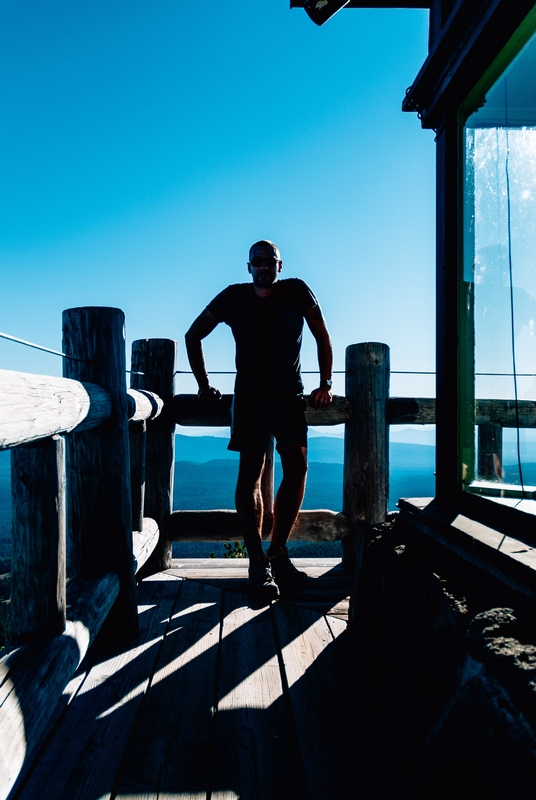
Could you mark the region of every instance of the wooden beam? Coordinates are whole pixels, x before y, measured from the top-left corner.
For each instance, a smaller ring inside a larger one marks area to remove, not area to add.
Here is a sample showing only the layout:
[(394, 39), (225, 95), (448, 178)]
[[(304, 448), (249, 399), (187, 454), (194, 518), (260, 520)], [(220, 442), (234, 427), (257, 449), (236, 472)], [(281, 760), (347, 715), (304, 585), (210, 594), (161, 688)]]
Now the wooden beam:
[(130, 422), (141, 422), (157, 418), (162, 411), (164, 402), (156, 393), (145, 390), (140, 390), (131, 388), (127, 390), (128, 418)]
[(11, 482), (13, 515), (11, 603), (11, 641), (22, 641), (31, 637), (41, 637), (60, 634), (64, 630), (66, 615), (66, 517), (64, 440), (58, 436), (14, 449), (11, 455)]
[(399, 398), (391, 397), (388, 401), (387, 414), (389, 424), (435, 424), (435, 408), (436, 404), (434, 398)]
[(362, 526), (372, 526), (386, 521), (387, 515), (389, 480), (389, 426), (387, 414), (389, 390), (389, 347), (383, 343), (367, 342), (348, 346), (346, 353), (346, 394), (354, 410), (352, 417), (345, 429), (343, 491), (343, 511), (348, 519), (353, 535), (348, 541), (355, 544), (355, 552), (351, 552), (348, 546), (343, 557), (348, 566), (354, 563), (358, 572), (364, 543)]
[[(110, 394), (106, 389), (95, 384), (64, 378), (32, 374), (0, 369), (0, 449), (8, 449), (52, 436), (88, 430), (100, 426), (110, 417), (112, 406)], [(162, 411), (163, 401), (152, 392), (127, 389), (128, 418), (136, 422), (156, 418)]]
[(63, 359), (67, 377), (94, 382), (108, 390), (112, 399), (113, 414), (106, 423), (93, 431), (71, 434), (67, 441), (69, 493), (68, 513), (75, 560), (73, 567), (93, 576), (113, 572), (119, 576), (121, 591), (106, 631), (116, 640), (129, 640), (138, 634), (138, 623), (133, 558), (127, 399), (125, 385), (126, 363), (124, 313), (119, 309), (103, 307), (85, 307), (66, 310), (63, 315), (64, 352), (84, 361)]
[[(230, 427), (230, 414), (232, 395), (223, 395), (221, 399), (206, 407), (201, 406), (197, 395), (180, 394), (173, 397), (172, 415), (173, 419), (177, 424), (185, 426), (220, 427)], [(306, 416), (307, 424), (311, 426), (328, 426), (346, 423), (351, 415), (351, 405), (345, 397), (334, 396), (332, 405), (326, 408), (316, 409), (312, 408), (309, 403), (309, 396), (306, 396), (307, 403)]]
[[(482, 425), (496, 423), (502, 427), (515, 428), (536, 428), (536, 401), (528, 400), (521, 400), (517, 402), (517, 410), (515, 400), (491, 399), (476, 399), (475, 425)], [(389, 424), (436, 424), (436, 402), (434, 398), (390, 398), (388, 402), (388, 416)]]
[[(131, 382), (132, 388), (156, 392), (164, 402), (165, 412), (148, 426), (146, 437), (145, 489), (144, 516), (154, 519), (161, 530), (172, 509), (175, 460), (175, 422), (169, 410), (172, 406), (177, 348), (177, 342), (169, 339), (148, 339), (132, 342), (132, 365)], [(161, 538), (152, 558), (145, 569), (156, 571), (167, 568), (171, 560), (171, 543)]]
[(518, 427), (523, 428), (536, 428), (536, 401), (522, 400), (517, 402), (517, 411), (515, 400), (493, 400), (477, 399), (476, 404), (476, 425), (491, 423), (497, 423), (503, 427), (514, 428)]
[[(173, 541), (200, 541), (215, 542), (242, 541), (243, 537), (239, 527), (237, 512), (233, 510), (210, 510), (208, 511), (177, 511), (172, 513), (166, 524), (166, 535)], [(299, 511), (298, 518), (291, 535), (292, 540), (324, 542), (334, 541), (342, 539), (349, 534), (349, 526), (346, 518), (343, 514), (328, 510)]]
[(156, 521), (149, 518), (144, 518), (141, 530), (133, 533), (133, 542), (134, 568), (137, 574), (153, 552), (158, 543), (159, 537), (159, 529)]
[(31, 374), (7, 370), (0, 370), (0, 449), (6, 449), (55, 435), (65, 434), (75, 429), (79, 431), (91, 429), (100, 425), (109, 418), (111, 411), (111, 398), (106, 389), (91, 383), (82, 383), (76, 380)]
[(26, 759), (30, 759), (40, 743), (41, 737), (65, 688), (77, 669), (107, 616), (119, 592), (119, 581), (116, 575), (110, 574), (92, 580), (73, 580), (67, 591), (67, 621), (64, 633), (41, 642), (11, 651), (0, 661), (0, 797), (7, 797)]

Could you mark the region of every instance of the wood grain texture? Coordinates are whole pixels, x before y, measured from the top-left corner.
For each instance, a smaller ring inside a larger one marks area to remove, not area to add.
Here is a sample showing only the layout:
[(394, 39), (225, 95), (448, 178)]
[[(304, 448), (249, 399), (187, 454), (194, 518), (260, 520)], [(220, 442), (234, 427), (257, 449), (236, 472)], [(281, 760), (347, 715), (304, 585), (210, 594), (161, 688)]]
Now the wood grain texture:
[(63, 347), (66, 354), (85, 360), (85, 362), (64, 359), (64, 370), (67, 377), (91, 381), (106, 388), (112, 399), (112, 414), (107, 422), (93, 431), (73, 434), (67, 439), (67, 458), (69, 493), (68, 513), (72, 544), (72, 572), (82, 570), (91, 576), (113, 571), (119, 576), (121, 591), (109, 625), (128, 639), (137, 635), (136, 595), (134, 575), (130, 483), (127, 394), (125, 388), (125, 324), (123, 311), (113, 308), (85, 307), (65, 310), (63, 316)]
[[(223, 395), (221, 399), (208, 406), (201, 406), (197, 395), (180, 394), (173, 397), (172, 412), (174, 421), (178, 424), (184, 426), (229, 427), (231, 419), (230, 414), (232, 395)], [(332, 406), (320, 409), (314, 409), (309, 403), (309, 395), (304, 396), (307, 401), (306, 418), (308, 425), (319, 426), (329, 426), (344, 423), (350, 419), (352, 411), (350, 402), (344, 397), (334, 395)]]
[(158, 658), (145, 702), (141, 710), (125, 759), (119, 783), (118, 797), (164, 797), (197, 798), (206, 796), (209, 780), (209, 758), (217, 659), (220, 631), (220, 611), (221, 591), (200, 584), (184, 582), (163, 647)]
[(154, 419), (160, 415), (163, 409), (164, 404), (162, 399), (156, 393), (145, 390), (140, 390), (131, 388), (127, 390), (128, 417), (129, 421), (136, 422), (146, 421), (150, 419)]
[(323, 800), (348, 796), (348, 788), (354, 784), (359, 773), (360, 754), (355, 735), (356, 722), (355, 689), (345, 681), (340, 667), (337, 646), (325, 619), (317, 614), (292, 605), (279, 603), (272, 608), (281, 645), (283, 661), (289, 688), (290, 697), (307, 784), (307, 800)]
[(358, 523), (373, 525), (384, 522), (386, 518), (389, 481), (387, 404), (389, 392), (389, 349), (387, 345), (373, 342), (348, 346), (346, 353), (346, 393), (357, 411), (346, 426), (345, 435), (344, 466), (343, 509), (351, 525)]
[(116, 575), (107, 575), (92, 581), (73, 581), (69, 588), (67, 598), (68, 616), (64, 633), (37, 644), (29, 645), (12, 654), (8, 653), (1, 661), (3, 681), (0, 690), (0, 798), (6, 798), (25, 763), (32, 758), (62, 693), (86, 654), (90, 644), (98, 632), (118, 593), (119, 583)]
[[(237, 512), (233, 510), (219, 509), (204, 511), (178, 511), (171, 514), (166, 523), (166, 535), (172, 541), (241, 541), (243, 537), (238, 525)], [(344, 514), (328, 510), (321, 510), (300, 511), (296, 522), (292, 530), (291, 539), (305, 541), (336, 541), (344, 538), (349, 532), (349, 525)]]
[(86, 430), (100, 425), (111, 415), (111, 398), (106, 389), (88, 382), (83, 384), (77, 380), (30, 374), (0, 369), (0, 449), (6, 449), (58, 434), (67, 433), (75, 429)]
[(66, 617), (66, 518), (64, 440), (56, 436), (14, 449), (11, 454), (11, 482), (13, 517), (12, 536), (11, 625), (11, 635), (13, 642), (22, 637), (60, 634), (64, 630)]
[(141, 531), (143, 526), (145, 495), (145, 473), (146, 441), (146, 421), (135, 422), (129, 421), (129, 428), (130, 477), (132, 519), (132, 523), (133, 531)]
[(151, 555), (158, 543), (159, 537), (159, 529), (156, 521), (149, 518), (144, 518), (141, 531), (133, 532), (133, 547), (135, 572), (137, 573), (146, 562)]
[(388, 399), (387, 413), (389, 424), (435, 424), (436, 405), (435, 398), (424, 398), (392, 397)]
[(225, 598), (220, 675), (216, 724), (214, 775), (212, 789), (216, 796), (223, 798), (238, 797), (272, 800), (295, 800), (302, 796), (300, 780), (300, 767), (295, 761), (283, 695), (283, 691), (269, 607), (248, 603), (240, 594), (226, 593)]
[[(304, 587), (287, 588), (281, 592), (281, 601), (293, 603), (316, 611), (321, 614), (328, 614), (346, 621), (348, 617), (350, 595), (354, 587), (355, 580), (352, 574), (343, 568), (339, 559), (328, 559), (328, 564), (315, 566), (315, 559), (292, 559), (297, 568), (307, 573), (308, 579)], [(238, 592), (253, 598), (254, 594), (249, 582), (248, 573), (249, 559), (173, 559), (173, 567), (166, 572), (191, 580), (199, 581), (226, 591)]]
[(182, 582), (176, 578), (162, 576), (159, 580), (142, 582), (137, 591), (140, 615), (140, 636), (133, 645), (119, 652), (103, 653), (88, 667), (80, 684), (64, 709), (60, 724), (50, 731), (50, 740), (41, 758), (22, 788), (22, 797), (26, 800), (42, 800), (53, 785), (55, 800), (92, 800), (110, 798), (131, 732), (145, 695)]
[[(175, 423), (172, 418), (171, 409), (174, 390), (174, 378), (176, 365), (177, 341), (165, 339), (146, 339), (133, 342), (132, 347), (131, 385), (133, 389), (155, 392), (164, 402), (164, 412), (148, 426), (146, 437), (145, 488), (144, 515), (156, 520), (161, 532), (172, 509), (173, 488), (175, 460)], [(166, 568), (171, 558), (171, 542), (162, 535), (152, 558), (146, 566), (154, 571)]]
[(387, 413), (389, 390), (390, 359), (388, 346), (381, 343), (369, 342), (349, 346), (346, 350), (346, 378), (345, 391), (355, 412), (345, 427), (343, 485), (343, 511), (350, 525), (351, 533), (344, 547), (344, 561), (349, 566), (354, 563), (357, 572), (360, 568), (363, 546), (361, 526), (371, 526), (385, 521), (387, 516), (389, 483), (389, 427)]

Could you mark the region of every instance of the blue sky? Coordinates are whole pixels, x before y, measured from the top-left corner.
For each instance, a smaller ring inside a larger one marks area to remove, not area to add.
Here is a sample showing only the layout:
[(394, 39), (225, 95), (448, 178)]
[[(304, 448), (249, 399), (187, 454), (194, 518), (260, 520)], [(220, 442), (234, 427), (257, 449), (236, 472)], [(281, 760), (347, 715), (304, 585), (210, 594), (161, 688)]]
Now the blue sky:
[[(271, 237), (281, 248), (285, 276), (303, 277), (318, 295), (334, 340), (336, 369), (344, 369), (344, 348), (355, 341), (384, 341), (390, 345), (393, 370), (434, 370), (434, 145), (432, 132), (421, 130), (417, 117), (400, 112), (401, 100), (427, 54), (428, 13), (420, 10), (344, 10), (319, 30), (300, 9), (289, 10), (287, 0), (205, 0), (201, 3), (167, 0), (4, 0), (0, 8), (0, 252), (2, 276), (0, 331), (61, 349), (61, 311), (75, 305), (111, 305), (126, 311), (127, 338), (166, 337), (179, 339), (179, 369), (187, 369), (182, 336), (193, 319), (224, 285), (246, 280), (247, 247), (258, 238)], [(0, 340), (0, 367), (60, 375), (62, 360)], [(210, 369), (233, 369), (233, 347), (229, 330), (221, 326), (205, 344)], [(433, 394), (433, 379), (393, 377), (393, 394)], [(310, 336), (304, 343), (303, 368), (316, 368)], [(182, 378), (177, 389), (192, 392), (192, 379)], [(231, 390), (231, 378), (213, 379), (225, 391)]]

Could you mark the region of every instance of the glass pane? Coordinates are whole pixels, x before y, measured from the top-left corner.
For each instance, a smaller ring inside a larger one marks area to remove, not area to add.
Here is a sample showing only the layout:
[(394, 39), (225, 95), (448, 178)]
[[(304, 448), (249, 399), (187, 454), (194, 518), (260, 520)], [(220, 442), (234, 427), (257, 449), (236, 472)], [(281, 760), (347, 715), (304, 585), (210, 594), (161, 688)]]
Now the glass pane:
[(464, 262), (465, 280), (474, 284), (475, 421), (483, 424), (475, 425), (476, 473), (467, 489), (480, 493), (522, 499), (536, 491), (536, 429), (527, 417), (527, 401), (536, 401), (536, 37), (532, 38), (506, 72), (487, 95), (485, 104), (468, 119), (465, 129), (465, 225)]

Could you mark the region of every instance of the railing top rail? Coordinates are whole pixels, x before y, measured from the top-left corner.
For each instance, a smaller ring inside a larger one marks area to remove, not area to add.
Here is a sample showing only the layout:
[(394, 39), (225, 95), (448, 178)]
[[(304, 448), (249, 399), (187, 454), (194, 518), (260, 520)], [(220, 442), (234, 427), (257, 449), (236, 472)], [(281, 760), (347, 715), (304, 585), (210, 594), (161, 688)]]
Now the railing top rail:
[[(48, 437), (97, 427), (107, 420), (111, 413), (112, 403), (108, 390), (91, 383), (83, 383), (72, 379), (18, 372), (9, 370), (0, 370), (0, 449), (7, 449)], [(161, 413), (163, 405), (162, 400), (152, 392), (128, 389), (128, 406), (129, 420), (138, 421), (155, 418)]]

